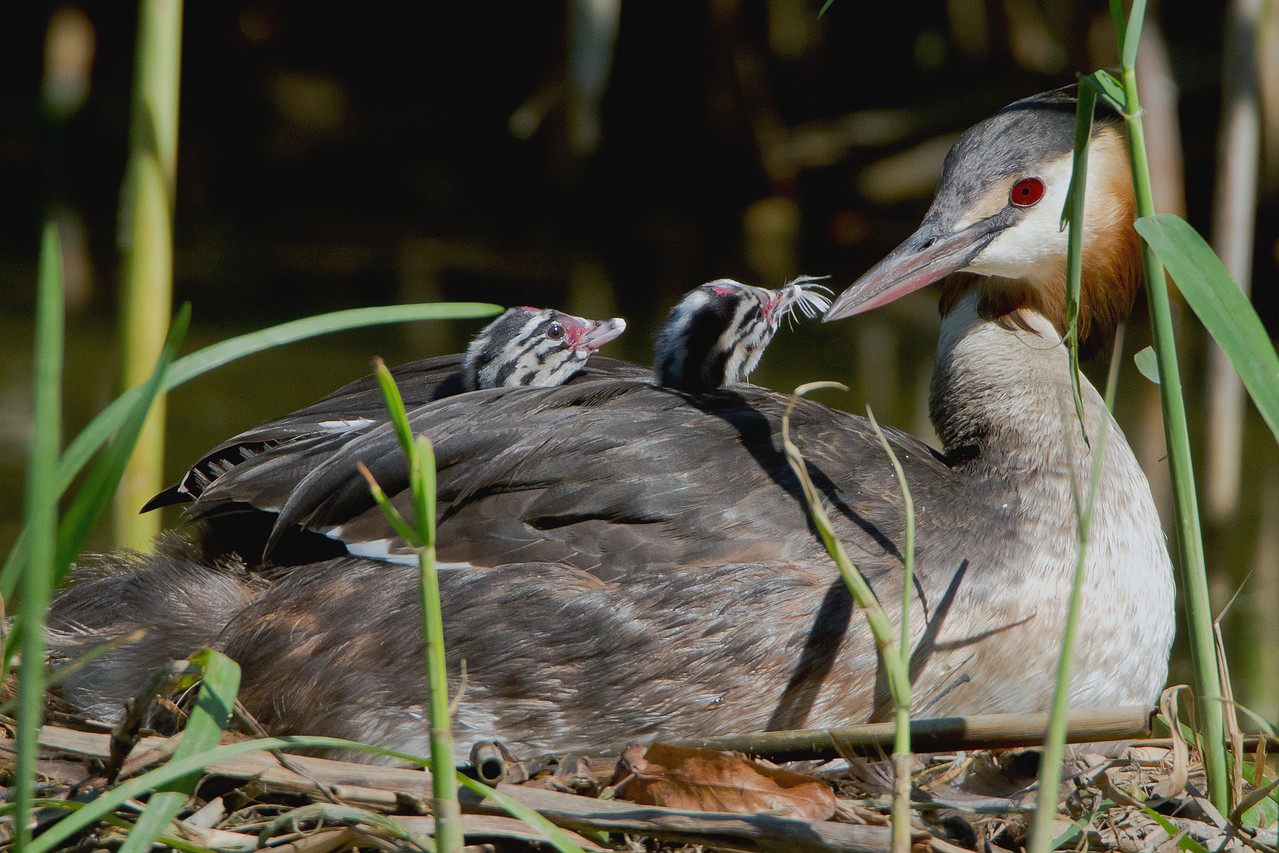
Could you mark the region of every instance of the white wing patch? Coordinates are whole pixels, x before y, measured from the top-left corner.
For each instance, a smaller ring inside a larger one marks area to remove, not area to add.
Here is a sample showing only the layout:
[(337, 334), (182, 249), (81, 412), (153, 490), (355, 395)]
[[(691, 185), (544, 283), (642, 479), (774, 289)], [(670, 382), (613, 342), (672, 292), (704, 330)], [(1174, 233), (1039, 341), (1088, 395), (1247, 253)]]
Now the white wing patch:
[(336, 432), (344, 432), (361, 428), (378, 423), (372, 419), (364, 418), (353, 418), (351, 419), (337, 419), (321, 421), (317, 423), (318, 427), (327, 431)]

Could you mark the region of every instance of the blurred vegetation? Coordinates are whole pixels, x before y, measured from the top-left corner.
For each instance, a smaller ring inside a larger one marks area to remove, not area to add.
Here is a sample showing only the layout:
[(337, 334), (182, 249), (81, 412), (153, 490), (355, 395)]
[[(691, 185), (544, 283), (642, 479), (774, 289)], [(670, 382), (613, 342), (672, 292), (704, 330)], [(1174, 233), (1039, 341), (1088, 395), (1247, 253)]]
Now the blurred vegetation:
[[(720, 275), (774, 287), (801, 271), (848, 283), (916, 226), (955, 133), (1014, 98), (1066, 83), (1115, 56), (1105, 3), (953, 0), (931, 4), (838, 2), (819, 20), (816, 2), (597, 3), (435, 4), (423, 25), (394, 5), (326, 8), (300, 1), (189, 4), (184, 31), (175, 233), (175, 299), (195, 304), (189, 347), (320, 310), (450, 298), (554, 306), (591, 316), (625, 315), (632, 330), (605, 352), (648, 362), (648, 334), (681, 292)], [(6, 222), (0, 240), (0, 551), (16, 534), (30, 411), (30, 343), (39, 225), (46, 210), (59, 222), (69, 291), (66, 434), (73, 434), (116, 393), (117, 207), (126, 160), (135, 6), (95, 0), (76, 4), (19, 3), (7, 11), (8, 50), (0, 52), (0, 169), (6, 189)], [(355, 332), (262, 355), (171, 395), (167, 472), (172, 478), (199, 453), (240, 429), (311, 401), (367, 369), (374, 353), (393, 362), (457, 349), (479, 325), (459, 323)], [(1226, 9), (1166, 4), (1151, 11), (1140, 62), (1158, 205), (1212, 234)], [(926, 436), (926, 390), (937, 323), (934, 296), (922, 294), (855, 322), (806, 326), (778, 337), (755, 379), (779, 389), (817, 378), (849, 381), (854, 411), (870, 403), (885, 421)], [(1239, 697), (1272, 719), (1279, 713), (1279, 685), (1257, 651), (1279, 646), (1279, 456), (1254, 411), (1247, 412), (1240, 505), (1209, 526), (1207, 549), (1218, 607), (1252, 573), (1226, 624)], [(1257, 51), (1261, 131), (1252, 297), (1269, 329), (1279, 328), (1279, 216), (1279, 4), (1270, 3)], [(1127, 366), (1120, 387), (1120, 419), (1159, 493), (1165, 465), (1155, 391)], [(1183, 311), (1182, 349), (1197, 459), (1204, 459), (1206, 346), (1197, 323)], [(1128, 330), (1128, 355), (1149, 343), (1144, 321)]]

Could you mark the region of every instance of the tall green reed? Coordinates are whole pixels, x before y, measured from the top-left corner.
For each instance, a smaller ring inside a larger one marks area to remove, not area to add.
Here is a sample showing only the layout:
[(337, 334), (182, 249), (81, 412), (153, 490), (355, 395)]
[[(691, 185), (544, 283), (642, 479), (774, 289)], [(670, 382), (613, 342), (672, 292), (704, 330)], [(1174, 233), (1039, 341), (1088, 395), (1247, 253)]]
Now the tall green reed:
[[(1226, 812), (1228, 796), (1223, 710), (1218, 698), (1222, 693), (1212, 626), (1212, 614), (1183, 393), (1176, 351), (1168, 288), (1163, 267), (1148, 243), (1142, 242), (1142, 258), (1154, 345), (1160, 379), (1160, 393), (1174, 503), (1177, 548), (1186, 603), (1193, 665), (1203, 734), (1202, 746), (1210, 799), (1221, 810)], [(1145, 11), (1145, 0), (1135, 0), (1125, 20), (1121, 0), (1111, 0), (1110, 7), (1121, 59), (1120, 78), (1101, 70), (1086, 78), (1084, 84), (1095, 88), (1099, 96), (1109, 101), (1123, 117), (1128, 133), (1130, 157), (1138, 218), (1155, 214), (1135, 65)]]
[(582, 853), (577, 845), (535, 811), (489, 787), (456, 773), (448, 691), (442, 608), (435, 562), (436, 546), (436, 470), (432, 446), (426, 435), (413, 436), (403, 401), (390, 371), (379, 358), (374, 368), (398, 438), (407, 461), (414, 525), (408, 524), (365, 467), (359, 468), (369, 482), (370, 492), (395, 531), (418, 551), (431, 754), (430, 765), (432, 774), (436, 825), (436, 842), (440, 851), (460, 851), (464, 842), (456, 785), (460, 784), (494, 800), (514, 816), (539, 831), (562, 853)]
[[(163, 376), (158, 389), (170, 390), (221, 366), (250, 355), (319, 335), (383, 324), (415, 321), (482, 318), (498, 313), (501, 309), (489, 303), (438, 303), (370, 307), (344, 310), (300, 319), (228, 339), (177, 359)], [(70, 442), (59, 460), (53, 479), (60, 496), (104, 444), (122, 442), (125, 453), (132, 442), (127, 426), (137, 415), (137, 407), (149, 405), (146, 385), (127, 390), (108, 405)], [(20, 534), (0, 572), (0, 597), (11, 597), (29, 550), (29, 535), (25, 529)]]
[(410, 493), (415, 527), (407, 523), (363, 465), (359, 468), (368, 480), (372, 495), (399, 535), (415, 548), (418, 553), (428, 711), (428, 719), (437, 844), (442, 853), (458, 853), (464, 844), (455, 778), (454, 746), (448, 690), (441, 602), (435, 561), (436, 547), (436, 479), (435, 458), (427, 436), (413, 436), (402, 397), (390, 372), (379, 358), (375, 363), (375, 370), (395, 431), (408, 464)]
[[(1223, 701), (1227, 693), (1218, 659), (1193, 469), (1164, 266), (1172, 272), (1185, 299), (1234, 366), (1266, 423), (1279, 441), (1279, 358), (1250, 303), (1203, 238), (1178, 216), (1155, 213), (1138, 91), (1135, 64), (1145, 10), (1145, 0), (1136, 0), (1126, 18), (1120, 0), (1111, 0), (1110, 9), (1121, 56), (1120, 77), (1103, 70), (1084, 77), (1080, 85), (1079, 138), (1086, 139), (1085, 127), (1092, 119), (1092, 100), (1102, 97), (1122, 115), (1127, 131), (1138, 218), (1135, 226), (1142, 239), (1142, 256), (1154, 343), (1153, 363), (1143, 366), (1143, 373), (1158, 377), (1174, 498), (1176, 541), (1187, 608), (1196, 691), (1199, 699), (1200, 742), (1212, 803), (1226, 813), (1230, 797)], [(1070, 304), (1078, 305), (1078, 221), (1081, 210), (1085, 151), (1077, 145), (1072, 210), (1063, 216), (1070, 220), (1072, 248)]]
[[(172, 302), (173, 256), (172, 236), (175, 194), (183, 0), (140, 0), (129, 144), (130, 151), (121, 198), (120, 225), (122, 264), (120, 330), (123, 388), (131, 388), (144, 380), (161, 348), (168, 327)], [(140, 515), (135, 509), (163, 487), (164, 399), (157, 399), (121, 481), (115, 512), (116, 544), (144, 550), (159, 531), (160, 514)]]
[(56, 466), (61, 440), (61, 388), (63, 363), (64, 305), (61, 253), (55, 226), (45, 225), (41, 243), (36, 312), (34, 402), (30, 459), (27, 471), (25, 511), (30, 531), (30, 560), (22, 578), (22, 595), (18, 615), (22, 627), (22, 658), (24, 663), (18, 677), (18, 731), (14, 788), (16, 838), (20, 849), (31, 840), (30, 818), (35, 791), (38, 732), (43, 722), (44, 669), (45, 643), (41, 626), (52, 595), (57, 536), (58, 494), (51, 475)]
[(895, 632), (886, 612), (868, 582), (854, 564), (836, 535), (823, 503), (821, 493), (812, 481), (802, 454), (790, 437), (790, 415), (799, 398), (812, 390), (830, 388), (848, 391), (847, 387), (837, 382), (812, 382), (796, 388), (782, 420), (782, 442), (787, 463), (799, 481), (805, 505), (826, 548), (856, 604), (863, 612), (877, 647), (894, 707), (894, 742), (893, 759), (895, 774), (892, 804), (892, 848), (895, 853), (907, 853), (911, 849), (910, 822), (910, 715), (911, 701), (909, 621), (914, 561), (914, 506), (902, 467), (882, 431), (868, 410), (870, 420), (893, 467), (903, 496), (905, 535), (902, 612), (899, 632)]

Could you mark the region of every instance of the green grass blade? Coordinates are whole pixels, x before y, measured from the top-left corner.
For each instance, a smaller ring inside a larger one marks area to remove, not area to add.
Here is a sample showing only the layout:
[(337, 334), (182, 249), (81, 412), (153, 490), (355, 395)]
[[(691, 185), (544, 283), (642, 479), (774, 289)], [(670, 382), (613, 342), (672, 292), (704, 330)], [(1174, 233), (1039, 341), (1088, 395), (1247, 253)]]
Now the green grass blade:
[[(1070, 698), (1070, 680), (1075, 643), (1087, 574), (1086, 556), (1091, 524), (1106, 451), (1110, 419), (1103, 416), (1093, 448), (1093, 458), (1087, 492), (1081, 506), (1073, 469), (1071, 473), (1071, 490), (1076, 502), (1077, 536), (1078, 551), (1057, 669), (1053, 705), (1040, 762), (1039, 788), (1028, 853), (1046, 853), (1050, 850), (1052, 825), (1057, 813), (1057, 801), (1060, 784)], [(1113, 398), (1119, 361), (1112, 357), (1107, 393), (1108, 400)]]
[(417, 477), (420, 487), (414, 496), (418, 527), (422, 532), (426, 546), (433, 549), (436, 544), (435, 528), (436, 524), (436, 459), (429, 438), (420, 434), (415, 440), (414, 455), (418, 470)]
[(1158, 360), (1153, 348), (1148, 346), (1137, 352), (1134, 356), (1134, 364), (1143, 376), (1155, 385), (1160, 385)]
[(391, 420), (401, 447), (407, 457), (412, 454), (413, 438), (402, 397), (391, 373), (380, 358), (374, 360), (374, 371), (384, 397)]
[(398, 535), (415, 548), (422, 547), (422, 539), (416, 531), (407, 523), (368, 469), (362, 462), (357, 462), (357, 469), (365, 479), (369, 486), (372, 496), (384, 515)]
[[(385, 306), (344, 310), (293, 321), (230, 339), (192, 353), (175, 361), (163, 383), (163, 391), (168, 391), (218, 367), (268, 349), (324, 334), (382, 324), (427, 320), (470, 319), (491, 316), (502, 311), (499, 306), (486, 303), (429, 303), (398, 306)], [(105, 408), (66, 448), (57, 467), (56, 480), (59, 495), (65, 490), (84, 466), (125, 420), (135, 399), (141, 392), (138, 387), (127, 391)], [(0, 595), (7, 599), (12, 595), (17, 576), (29, 552), (28, 535), (22, 530), (0, 573)]]
[(312, 736), (285, 736), (257, 739), (221, 746), (181, 759), (176, 757), (160, 767), (121, 783), (49, 828), (25, 847), (26, 853), (45, 853), (58, 849), (64, 841), (101, 820), (130, 799), (148, 794), (191, 774), (201, 772), (211, 764), (256, 751), (308, 748), (355, 749), (398, 759), (418, 765), (427, 764), (422, 758), (339, 738)]
[(423, 623), (425, 671), (428, 688), (430, 737), (435, 786), (436, 839), (441, 853), (460, 853), (464, 842), (456, 785), (451, 781), (455, 775), (454, 748), (447, 680), (446, 653), (442, 622), (442, 607), (435, 561), (434, 517), (427, 517), (427, 506), (434, 507), (435, 459), (431, 445), (426, 436), (419, 436), (411, 448), (410, 463), (412, 467), (413, 499), (418, 529), (424, 537), (424, 544), (418, 549)]
[(1126, 28), (1121, 41), (1121, 60), (1123, 68), (1130, 69), (1135, 67), (1141, 32), (1143, 27), (1146, 4), (1146, 0), (1133, 0), (1127, 21)]
[[(1169, 474), (1173, 490), (1176, 538), (1186, 607), (1188, 632), (1203, 739), (1204, 766), (1207, 777), (1209, 798), (1219, 811), (1226, 812), (1229, 800), (1224, 713), (1220, 704), (1209, 698), (1224, 695), (1217, 661), (1212, 609), (1206, 574), (1206, 565), (1185, 404), (1176, 349), (1169, 294), (1164, 268), (1148, 242), (1142, 242), (1142, 261), (1153, 341), (1159, 366), (1161, 407), (1163, 414)], [(1135, 69), (1126, 66), (1123, 70), (1125, 124), (1128, 132), (1130, 159), (1138, 218), (1156, 214)]]
[[(904, 693), (893, 692), (895, 733), (893, 753), (894, 784), (891, 808), (892, 848), (895, 853), (908, 853), (911, 848), (910, 790), (911, 786), (911, 726), (910, 722), (911, 686), (907, 680)], [(905, 542), (902, 584), (902, 605), (899, 629), (900, 639), (898, 652), (901, 668), (910, 671), (909, 616), (913, 583), (915, 548), (915, 507), (903, 468), (868, 405), (867, 417), (881, 445), (891, 462), (903, 499), (905, 522)]]
[(191, 315), (191, 308), (189, 302), (181, 308), (170, 329), (159, 358), (150, 376), (142, 386), (123, 423), (89, 475), (65, 515), (59, 528), (56, 566), (59, 580), (91, 534), (109, 505), (132, 452), (136, 440), (160, 391), (165, 376), (185, 335)]
[(1275, 438), (1279, 442), (1279, 357), (1255, 310), (1208, 244), (1190, 224), (1174, 214), (1159, 214), (1136, 220), (1137, 229), (1170, 273), (1187, 302), (1216, 342), (1230, 359), (1249, 394)]
[[(196, 701), (182, 735), (182, 740), (172, 758), (179, 760), (201, 754), (217, 746), (230, 718), (240, 683), (240, 668), (234, 661), (215, 651), (206, 649), (191, 658), (203, 671), (203, 679)], [(151, 844), (163, 833), (194, 792), (202, 774), (196, 771), (171, 782), (151, 795), (146, 808), (121, 848), (119, 853), (139, 853), (150, 849)]]
[(428, 853), (434, 853), (436, 847), (432, 839), (426, 834), (412, 830), (401, 822), (389, 816), (350, 806), (331, 803), (314, 803), (291, 810), (278, 816), (262, 831), (262, 838), (269, 838), (302, 822), (317, 821), (327, 824), (333, 823), (351, 826), (362, 825), (381, 830), (392, 838), (404, 842)]
[(1099, 70), (1081, 79), (1081, 90), (1085, 87), (1093, 89), (1096, 95), (1121, 114), (1125, 111), (1125, 104), (1123, 88), (1121, 82), (1108, 72), (1103, 70)]
[(1081, 263), (1082, 237), (1089, 145), (1092, 133), (1096, 96), (1096, 92), (1091, 85), (1082, 84), (1078, 88), (1076, 130), (1071, 181), (1061, 216), (1062, 227), (1068, 226), (1066, 317), (1067, 329), (1066, 340), (1072, 384), (1073, 401), (1080, 429), (1087, 439), (1079, 369), (1079, 316), (1082, 268)]
[(1118, 50), (1122, 55), (1124, 48), (1124, 40), (1126, 27), (1122, 0), (1110, 0), (1109, 7)]
[(42, 236), (39, 263), (36, 315), (34, 398), (30, 456), (26, 474), (25, 516), (30, 532), (30, 559), (22, 576), (22, 594), (18, 615), (23, 628), (21, 646), (22, 665), (18, 683), (18, 706), (14, 787), (16, 839), (19, 850), (30, 841), (30, 817), (35, 788), (38, 736), (43, 720), (45, 642), (43, 624), (52, 594), (55, 566), (58, 493), (52, 475), (57, 464), (61, 435), (61, 397), (64, 333), (64, 302), (61, 248), (55, 226), (46, 223)]
[(583, 853), (580, 847), (574, 843), (568, 835), (532, 808), (498, 791), (459, 773), (457, 777), (458, 783), (494, 801), (514, 817), (541, 831), (549, 843), (562, 853)]
[(873, 634), (892, 695), (909, 695), (910, 682), (908, 670), (894, 650), (896, 634), (886, 613), (869, 584), (858, 570), (835, 533), (830, 519), (823, 506), (822, 495), (813, 482), (801, 452), (789, 435), (790, 414), (798, 399), (813, 390), (821, 388), (836, 388), (847, 392), (847, 386), (834, 382), (815, 382), (802, 385), (795, 389), (782, 420), (782, 436), (783, 449), (788, 465), (799, 481), (805, 504), (822, 541), (857, 605), (862, 611)]
[[(227, 853), (226, 847), (215, 851), (175, 836), (161, 834), (157, 839), (158, 843), (165, 847), (170, 847), (183, 853)], [(45, 797), (35, 799), (34, 806), (39, 809), (57, 808), (72, 812), (82, 809), (85, 804), (77, 801)], [(133, 831), (134, 823), (114, 815), (108, 815), (101, 818), (101, 822), (126, 831)], [(12, 814), (13, 810), (10, 804), (0, 804), (0, 818)]]
[[(375, 364), (375, 372), (407, 463), (416, 530), (410, 530), (402, 518), (396, 528), (418, 551), (420, 577), (419, 581), (426, 685), (437, 844), (442, 853), (459, 853), (464, 843), (456, 786), (452, 780), (455, 774), (454, 753), (442, 619), (442, 610), (435, 561), (435, 457), (427, 436), (413, 437), (402, 397), (389, 370), (379, 359)], [(399, 515), (371, 475), (362, 468), (376, 502), (394, 526)]]

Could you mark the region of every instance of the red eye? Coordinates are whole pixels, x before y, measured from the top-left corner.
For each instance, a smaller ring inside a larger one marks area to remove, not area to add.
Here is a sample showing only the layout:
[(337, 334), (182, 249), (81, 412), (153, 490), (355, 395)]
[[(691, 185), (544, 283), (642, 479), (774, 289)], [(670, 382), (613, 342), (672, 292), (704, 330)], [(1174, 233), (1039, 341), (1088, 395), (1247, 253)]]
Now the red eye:
[(1034, 205), (1042, 198), (1044, 191), (1044, 185), (1040, 179), (1031, 177), (1020, 180), (1013, 186), (1010, 195), (1010, 201), (1014, 206), (1023, 207), (1029, 207)]

